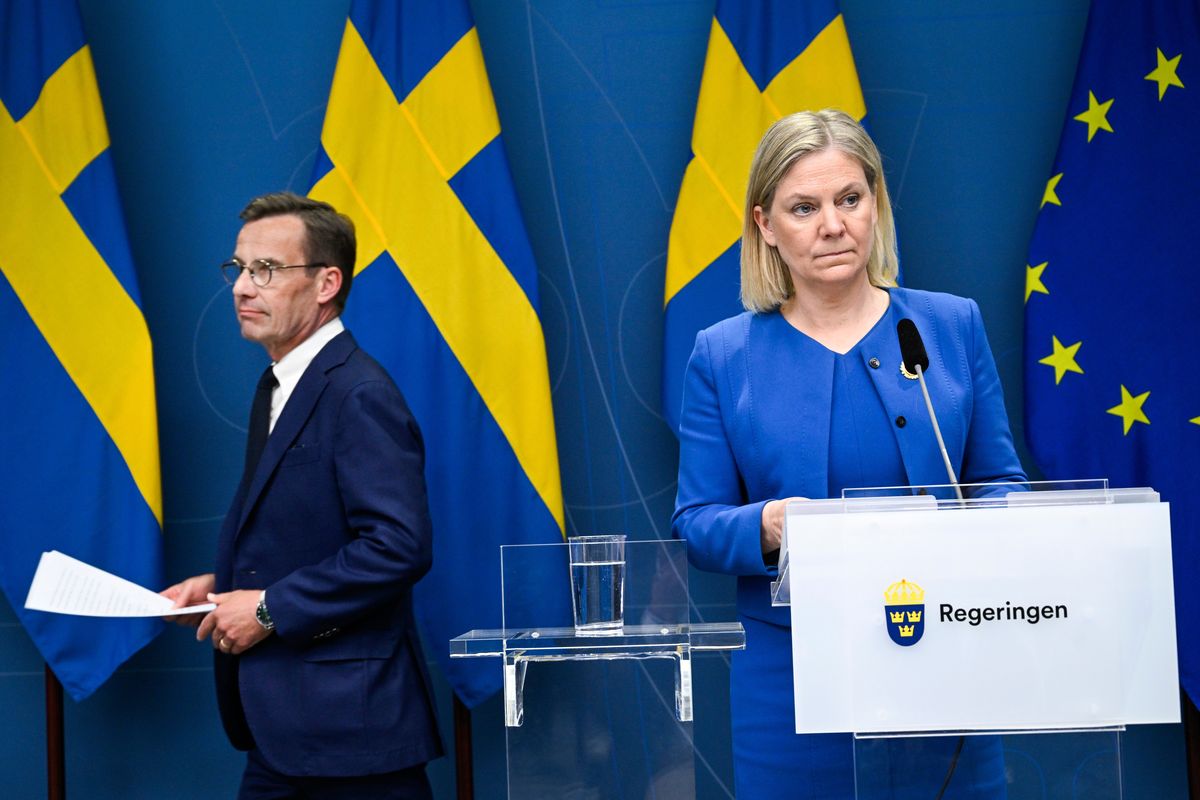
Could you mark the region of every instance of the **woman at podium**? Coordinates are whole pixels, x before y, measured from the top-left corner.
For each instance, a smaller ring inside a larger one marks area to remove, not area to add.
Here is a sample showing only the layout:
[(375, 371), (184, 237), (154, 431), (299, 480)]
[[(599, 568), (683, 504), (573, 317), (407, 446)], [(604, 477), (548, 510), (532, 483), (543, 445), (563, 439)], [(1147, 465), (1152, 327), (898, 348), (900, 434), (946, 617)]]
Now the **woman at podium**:
[[(734, 655), (731, 676), (732, 731), (737, 795), (743, 798), (855, 798), (855, 753), (850, 734), (795, 735), (789, 609), (771, 607), (769, 590), (783, 530), (785, 504), (789, 499), (839, 497), (845, 488), (946, 484), (947, 474), (915, 376), (903, 367), (896, 325), (905, 317), (915, 323), (928, 354), (928, 384), (951, 462), (962, 483), (1026, 481), (1013, 445), (999, 381), (977, 304), (967, 298), (896, 287), (898, 264), (894, 223), (879, 152), (859, 122), (841, 111), (800, 112), (779, 120), (764, 135), (754, 156), (748, 183), (741, 255), (741, 300), (746, 311), (700, 332), (687, 368), (680, 425), (680, 470), (672, 533), (688, 542), (689, 559), (701, 569), (736, 575), (739, 619), (746, 629), (746, 650)], [(884, 797), (1004, 798), (1003, 758), (997, 737), (946, 738), (887, 742), (868, 782)]]

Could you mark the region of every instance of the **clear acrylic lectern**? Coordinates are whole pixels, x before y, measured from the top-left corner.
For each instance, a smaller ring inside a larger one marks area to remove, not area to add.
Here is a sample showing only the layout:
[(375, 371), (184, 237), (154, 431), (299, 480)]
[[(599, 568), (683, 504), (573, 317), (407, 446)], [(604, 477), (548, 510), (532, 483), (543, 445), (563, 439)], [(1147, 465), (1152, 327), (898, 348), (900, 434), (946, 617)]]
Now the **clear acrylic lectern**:
[(773, 592), (774, 604), (791, 606), (796, 723), (798, 733), (851, 732), (858, 798), (869, 800), (898, 797), (990, 798), (1121, 798), (1121, 733), (1126, 725), (1179, 721), (1168, 506), (1150, 489), (1110, 489), (1105, 481), (963, 485), (961, 499), (950, 485), (847, 490), (841, 499), (789, 503), (785, 543)]
[[(450, 641), (451, 657), (497, 657), (504, 674), (509, 798), (695, 797), (692, 735), (692, 656), (744, 648), (744, 633), (740, 624), (697, 621), (688, 594), (686, 547), (684, 541), (625, 541), (620, 551), (601, 541), (584, 548), (563, 544), (502, 546), (502, 629), (470, 631)], [(620, 623), (600, 626), (590, 614), (595, 607), (613, 612)]]

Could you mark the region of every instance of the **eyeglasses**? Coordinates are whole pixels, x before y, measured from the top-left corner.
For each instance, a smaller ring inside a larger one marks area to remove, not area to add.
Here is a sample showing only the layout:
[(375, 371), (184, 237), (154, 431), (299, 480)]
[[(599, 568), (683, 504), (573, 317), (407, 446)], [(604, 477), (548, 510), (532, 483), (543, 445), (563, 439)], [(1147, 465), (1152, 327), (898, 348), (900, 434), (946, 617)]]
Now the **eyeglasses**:
[(221, 264), (220, 268), (226, 282), (231, 285), (235, 284), (243, 271), (248, 272), (253, 283), (259, 287), (264, 287), (269, 284), (274, 273), (279, 270), (320, 268), (327, 267), (327, 264), (319, 263), (296, 265), (287, 265), (277, 264), (265, 259), (254, 260), (249, 264), (244, 264), (235, 258)]

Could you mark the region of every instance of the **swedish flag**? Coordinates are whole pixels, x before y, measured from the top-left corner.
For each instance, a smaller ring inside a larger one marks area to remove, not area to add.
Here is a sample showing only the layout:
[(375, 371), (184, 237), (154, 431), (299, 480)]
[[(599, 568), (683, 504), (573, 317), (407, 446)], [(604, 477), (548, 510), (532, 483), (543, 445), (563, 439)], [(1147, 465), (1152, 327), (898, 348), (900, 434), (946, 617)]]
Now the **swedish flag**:
[(389, 370), (407, 398), (426, 438), (428, 483), (435, 544), (434, 569), (417, 586), (418, 615), (455, 691), (470, 706), (499, 689), (501, 672), (448, 658), (447, 639), (473, 628), (500, 627), (499, 544), (563, 541), (563, 510), (544, 339), (538, 312), (537, 273), (501, 142), (501, 132), (477, 34), (466, 2), (358, 2), (349, 13), (325, 121), (312, 196), (328, 201), (355, 219), (358, 232), (358, 271), (346, 319), (359, 341)]
[(85, 698), (162, 628), (158, 621), (83, 620), (23, 610), (23, 601), (41, 553), (53, 548), (153, 588), (162, 584), (162, 506), (151, 344), (118, 202), (107, 132), (92, 62), (75, 0), (38, 1), (0, 0), (0, 227), (0, 442), (0, 583), (28, 633), (73, 698)]
[(1055, 163), (1045, 187), (1025, 272), (1025, 398), (1027, 439), (1037, 463), (1049, 478), (1109, 477), (1115, 486), (1153, 486), (1171, 506), (1178, 640), (1182, 682), (1193, 700), (1200, 700), (1200, 594), (1194, 574), (1200, 559), (1200, 492), (1200, 372), (1194, 364), (1200, 341), (1200, 281), (1197, 277), (1194, 229), (1200, 216), (1200, 157), (1195, 138), (1200, 122), (1200, 16), (1196, 2), (1094, 0)]
[(685, 172), (670, 233), (666, 276), (662, 400), (665, 417), (673, 430), (677, 430), (685, 368), (699, 330), (742, 310), (739, 301), (739, 258), (746, 184), (753, 153), (765, 129), (779, 118), (797, 111), (836, 107), (862, 120), (866, 111), (844, 24), (835, 0), (718, 0), (711, 30), (692, 136), (692, 158)]

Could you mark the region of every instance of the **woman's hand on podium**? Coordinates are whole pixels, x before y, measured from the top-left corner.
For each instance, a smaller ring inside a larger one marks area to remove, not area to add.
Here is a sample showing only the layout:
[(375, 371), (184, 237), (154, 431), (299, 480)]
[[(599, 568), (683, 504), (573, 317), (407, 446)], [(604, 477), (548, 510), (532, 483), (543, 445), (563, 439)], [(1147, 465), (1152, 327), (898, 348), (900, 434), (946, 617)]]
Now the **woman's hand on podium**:
[(803, 497), (790, 497), (790, 498), (770, 500), (763, 506), (760, 530), (760, 537), (763, 556), (780, 551), (785, 521), (787, 503), (793, 500), (807, 500)]

